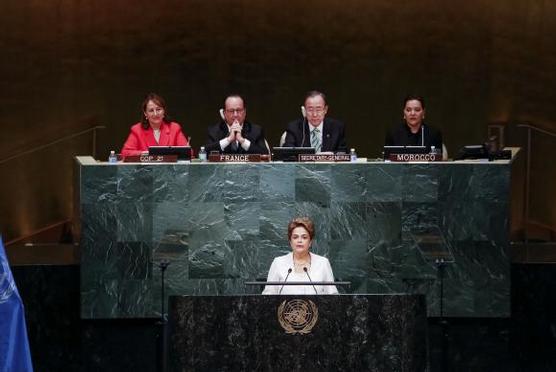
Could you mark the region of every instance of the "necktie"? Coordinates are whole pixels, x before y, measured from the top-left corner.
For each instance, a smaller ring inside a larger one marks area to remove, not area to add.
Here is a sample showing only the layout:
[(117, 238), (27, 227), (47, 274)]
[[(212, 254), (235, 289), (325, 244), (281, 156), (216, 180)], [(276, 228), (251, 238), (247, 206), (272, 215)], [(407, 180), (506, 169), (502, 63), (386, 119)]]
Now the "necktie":
[(235, 140), (231, 142), (230, 145), (231, 150), (233, 153), (237, 153), (239, 149), (239, 146), (238, 141)]
[(234, 140), (230, 145), (233, 153), (238, 152), (239, 146), (238, 147), (238, 142)]
[(320, 130), (317, 128), (315, 128), (311, 133), (311, 146), (315, 148), (315, 150), (317, 153), (321, 151), (321, 145)]

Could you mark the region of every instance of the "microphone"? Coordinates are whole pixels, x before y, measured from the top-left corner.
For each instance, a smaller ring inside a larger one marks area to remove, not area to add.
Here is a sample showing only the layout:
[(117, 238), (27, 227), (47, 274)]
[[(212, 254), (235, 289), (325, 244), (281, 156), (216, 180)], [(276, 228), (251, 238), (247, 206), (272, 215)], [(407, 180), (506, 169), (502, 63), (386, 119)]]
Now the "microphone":
[(303, 117), (302, 124), (302, 141), (300, 147), (304, 147), (305, 137), (305, 125), (307, 120), (306, 115), (306, 110), (304, 106), (302, 104), (301, 108), (302, 116)]
[[(288, 278), (292, 271), (292, 268), (289, 268), (288, 271), (287, 275), (284, 281), (284, 283), (286, 282)], [(279, 293), (280, 295), (282, 291), (285, 284), (283, 284), (280, 289)]]
[(315, 286), (314, 285), (308, 272), (307, 267), (304, 267), (303, 269), (307, 276), (308, 276), (309, 280), (315, 291), (315, 294), (319, 295), (318, 294), (318, 293)]

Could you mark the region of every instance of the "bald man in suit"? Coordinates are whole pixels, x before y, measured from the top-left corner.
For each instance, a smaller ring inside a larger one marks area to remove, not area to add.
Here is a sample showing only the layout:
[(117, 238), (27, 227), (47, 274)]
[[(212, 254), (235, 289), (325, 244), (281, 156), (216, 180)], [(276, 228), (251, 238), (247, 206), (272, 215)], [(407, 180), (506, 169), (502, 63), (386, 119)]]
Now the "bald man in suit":
[(215, 151), (226, 154), (269, 154), (262, 127), (246, 121), (246, 109), (244, 99), (239, 95), (234, 94), (226, 97), (224, 104), (223, 113), (224, 118), (221, 122), (213, 126), (208, 129), (208, 142), (205, 147), (208, 152)]
[(282, 146), (289, 147), (315, 147), (316, 152), (347, 152), (347, 146), (345, 140), (345, 127), (343, 123), (335, 119), (326, 117), (328, 107), (324, 93), (316, 91), (310, 91), (305, 97), (303, 109), (304, 111), (304, 117), (296, 120), (287, 125), (285, 142)]

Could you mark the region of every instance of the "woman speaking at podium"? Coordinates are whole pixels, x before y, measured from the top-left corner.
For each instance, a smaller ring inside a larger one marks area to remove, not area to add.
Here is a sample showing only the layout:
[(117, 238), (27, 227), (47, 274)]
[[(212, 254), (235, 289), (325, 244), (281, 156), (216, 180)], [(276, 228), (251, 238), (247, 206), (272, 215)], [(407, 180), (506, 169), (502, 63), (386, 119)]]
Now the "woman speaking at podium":
[(288, 225), (288, 236), (290, 245), (292, 249), (292, 253), (275, 258), (272, 263), (267, 278), (267, 282), (307, 282), (309, 285), (267, 285), (262, 293), (265, 294), (294, 294), (298, 295), (325, 294), (338, 294), (337, 288), (333, 285), (314, 285), (311, 283), (324, 282), (334, 282), (333, 272), (328, 259), (324, 257), (310, 252), (310, 248), (315, 234), (314, 223), (308, 218), (294, 218)]
[(189, 142), (183, 133), (179, 124), (170, 120), (167, 115), (166, 104), (163, 98), (153, 92), (147, 95), (142, 104), (142, 118), (140, 122), (132, 126), (128, 138), (124, 144), (121, 152), (123, 156), (136, 155), (140, 155), (148, 151), (149, 146), (188, 146)]

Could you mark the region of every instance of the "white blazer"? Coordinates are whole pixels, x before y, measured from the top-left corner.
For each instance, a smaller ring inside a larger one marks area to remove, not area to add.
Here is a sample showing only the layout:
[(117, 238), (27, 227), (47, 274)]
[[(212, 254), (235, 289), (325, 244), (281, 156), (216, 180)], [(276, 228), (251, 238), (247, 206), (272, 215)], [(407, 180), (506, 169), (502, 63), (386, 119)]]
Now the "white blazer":
[[(293, 252), (289, 254), (274, 258), (268, 274), (267, 281), (280, 282), (284, 282), (287, 275), (287, 282), (297, 281), (300, 282), (310, 282), (306, 272), (298, 273), (294, 271)], [(337, 289), (334, 285), (328, 286), (296, 285), (289, 286), (267, 285), (261, 294), (293, 294), (298, 295), (331, 294), (339, 294)], [(331, 266), (328, 259), (322, 256), (310, 252), (311, 264), (308, 273), (312, 282), (333, 282), (334, 278)], [(288, 269), (292, 270), (288, 277)]]

